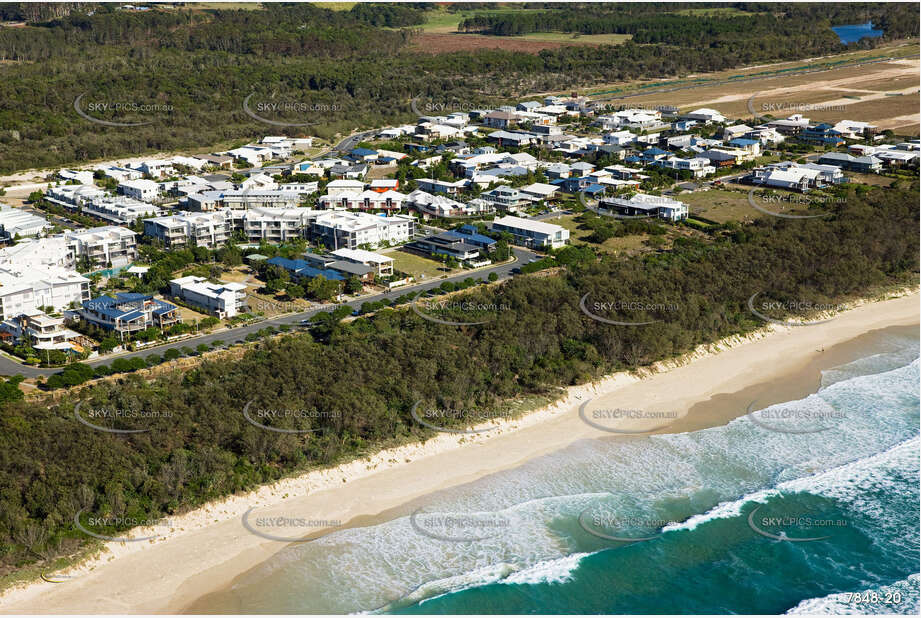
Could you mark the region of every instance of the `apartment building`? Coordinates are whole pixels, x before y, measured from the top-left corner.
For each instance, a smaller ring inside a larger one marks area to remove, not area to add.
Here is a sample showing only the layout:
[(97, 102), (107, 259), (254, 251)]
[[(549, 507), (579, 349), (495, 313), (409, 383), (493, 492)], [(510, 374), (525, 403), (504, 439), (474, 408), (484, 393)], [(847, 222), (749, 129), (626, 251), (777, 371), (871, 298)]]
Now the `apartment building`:
[(149, 202), (158, 199), (160, 191), (160, 185), (152, 180), (140, 179), (122, 181), (118, 185), (118, 192), (128, 197), (136, 200)]
[(232, 222), (229, 214), (225, 210), (205, 213), (183, 213), (175, 215), (152, 218), (144, 220), (144, 234), (160, 241), (165, 248), (180, 248), (192, 246), (206, 247), (211, 249), (221, 246), (232, 236)]
[(411, 239), (415, 232), (415, 222), (412, 217), (400, 215), (385, 217), (362, 212), (347, 212), (334, 211), (320, 213), (312, 223), (311, 234), (315, 240), (321, 241), (328, 247), (334, 250), (342, 248), (357, 249), (364, 245), (371, 247), (404, 242)]
[(281, 243), (292, 239), (307, 236), (312, 222), (321, 212), (307, 208), (253, 208), (246, 211), (242, 216), (241, 223), (244, 234), (248, 241), (256, 243), (263, 241), (271, 243)]
[(17, 236), (22, 237), (35, 236), (52, 227), (43, 216), (38, 216), (29, 212), (0, 203), (0, 242), (9, 242)]
[(85, 201), (82, 205), (82, 213), (93, 216), (106, 221), (120, 225), (130, 224), (141, 218), (161, 215), (162, 211), (154, 205), (124, 196), (105, 196)]
[(90, 293), (90, 281), (73, 270), (57, 266), (32, 267), (24, 265), (4, 264), (0, 266), (0, 322), (23, 314), (30, 315), (49, 307), (54, 311), (60, 311), (89, 299)]
[(136, 233), (126, 228), (115, 226), (103, 226), (99, 227), (65, 232), (63, 237), (74, 260), (79, 263), (83, 257), (88, 258), (90, 265), (95, 268), (104, 268), (119, 267), (128, 265), (137, 259), (137, 250)]
[(407, 196), (394, 190), (388, 190), (381, 192), (369, 190), (359, 192), (341, 191), (320, 197), (319, 203), (321, 208), (328, 209), (338, 209), (393, 212), (401, 209)]
[(221, 319), (231, 318), (246, 311), (246, 285), (241, 283), (209, 282), (205, 277), (188, 276), (170, 280), (170, 291), (171, 295), (197, 307), (199, 307)]

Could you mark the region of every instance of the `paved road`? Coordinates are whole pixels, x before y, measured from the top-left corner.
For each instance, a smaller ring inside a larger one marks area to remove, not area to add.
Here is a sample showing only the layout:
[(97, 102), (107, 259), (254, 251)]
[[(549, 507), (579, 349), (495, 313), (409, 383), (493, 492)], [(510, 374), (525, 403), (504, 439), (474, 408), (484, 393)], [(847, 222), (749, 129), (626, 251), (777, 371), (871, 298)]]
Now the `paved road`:
[[(139, 351), (87, 361), (92, 366), (111, 363), (115, 358), (147, 357), (152, 354), (162, 355), (168, 349), (193, 348), (203, 343), (210, 344), (215, 341), (220, 340), (228, 344), (245, 341), (246, 335), (256, 332), (268, 326), (277, 326), (283, 324), (296, 325), (301, 321), (327, 309), (316, 308), (303, 312), (261, 321), (254, 324), (174, 342)], [(500, 280), (510, 278), (513, 270), (538, 255), (532, 251), (517, 247), (512, 247), (516, 261), (497, 265), (472, 272), (464, 272), (445, 278), (434, 279), (418, 285), (403, 287), (390, 292), (365, 297), (345, 304), (357, 310), (364, 302), (372, 302), (384, 299), (394, 299), (411, 291), (420, 292), (440, 286), (445, 281), (459, 282), (469, 277), (476, 279), (485, 279), (490, 273), (495, 272)], [(0, 375), (10, 376), (20, 374), (28, 378), (51, 375), (60, 371), (60, 368), (38, 368), (24, 365), (5, 356), (0, 356)]]

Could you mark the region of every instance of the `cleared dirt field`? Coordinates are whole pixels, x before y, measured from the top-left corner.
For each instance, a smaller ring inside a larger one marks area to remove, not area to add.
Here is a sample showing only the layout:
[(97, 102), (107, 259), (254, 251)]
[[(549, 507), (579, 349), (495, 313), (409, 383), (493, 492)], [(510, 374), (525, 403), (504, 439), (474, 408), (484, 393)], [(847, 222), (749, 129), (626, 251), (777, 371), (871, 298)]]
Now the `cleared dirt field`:
[(814, 121), (862, 120), (876, 124), (882, 128), (900, 128), (900, 132), (917, 136), (919, 120), (919, 59), (914, 58), (902, 60), (844, 67), (815, 73), (783, 75), (756, 80), (704, 85), (691, 89), (629, 97), (615, 102), (629, 106), (677, 105), (683, 112), (700, 107), (711, 107), (732, 118), (753, 118), (749, 106), (758, 114), (782, 117), (795, 113), (801, 113)]

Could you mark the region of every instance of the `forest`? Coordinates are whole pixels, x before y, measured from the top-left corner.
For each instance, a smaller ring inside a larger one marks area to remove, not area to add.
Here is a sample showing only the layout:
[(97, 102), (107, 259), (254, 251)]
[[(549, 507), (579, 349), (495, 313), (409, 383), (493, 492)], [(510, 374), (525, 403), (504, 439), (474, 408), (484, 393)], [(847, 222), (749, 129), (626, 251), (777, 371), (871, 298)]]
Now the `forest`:
[[(1, 5), (5, 18), (26, 20), (25, 27), (0, 27), (0, 173), (165, 151), (203, 152), (240, 145), (266, 133), (309, 134), (329, 139), (362, 128), (381, 127), (413, 119), (409, 101), (420, 96), (445, 104), (498, 104), (528, 92), (565, 92), (575, 87), (720, 70), (745, 65), (820, 56), (847, 50), (827, 27), (837, 19), (850, 23), (866, 14), (887, 31), (884, 39), (854, 43), (850, 47), (875, 45), (903, 36), (917, 36), (917, 16), (906, 15), (906, 4), (849, 5), (791, 5), (778, 14), (759, 4), (730, 5), (736, 12), (725, 15), (677, 15), (678, 5), (596, 4), (526, 5), (540, 10), (490, 14), (465, 20), (466, 28), (505, 34), (531, 32), (536, 28), (569, 29), (573, 32), (626, 32), (634, 39), (619, 46), (572, 45), (531, 54), (490, 49), (446, 54), (427, 54), (411, 45), (430, 5), (359, 4), (344, 12), (307, 4), (266, 4), (262, 10), (189, 10), (180, 6), (142, 12), (120, 11), (109, 5), (56, 5), (42, 10), (28, 3)], [(251, 106), (277, 104), (282, 111), (264, 117), (281, 122), (314, 123), (307, 127), (281, 127), (260, 122), (244, 112), (243, 101), (251, 94)], [(75, 104), (95, 119), (143, 126), (103, 126), (78, 115)]]
[[(477, 326), (453, 326), (429, 321), (410, 309), (389, 308), (352, 320), (346, 311), (322, 316), (313, 331), (286, 334), (254, 344), (241, 358), (202, 359), (197, 366), (152, 377), (134, 373), (72, 391), (58, 399), (19, 400), (5, 395), (0, 422), (0, 568), (5, 574), (25, 565), (72, 553), (88, 541), (73, 525), (79, 511), (111, 521), (147, 520), (188, 510), (211, 500), (309, 469), (347, 460), (392, 444), (430, 437), (431, 431), (413, 421), (409, 411), (419, 399), (448, 409), (501, 409), (517, 397), (554, 396), (560, 388), (688, 352), (697, 345), (764, 326), (746, 305), (753, 294), (775, 302), (837, 303), (887, 287), (918, 282), (918, 183), (900, 180), (891, 188), (840, 188), (847, 199), (834, 203), (831, 217), (805, 220), (765, 218), (746, 225), (726, 224), (708, 239), (678, 239), (672, 249), (629, 258), (593, 257), (591, 247), (567, 247), (554, 256), (560, 271), (554, 276), (524, 276), (490, 286), (478, 285), (456, 293), (456, 300), (499, 309)], [(617, 312), (621, 319), (657, 322), (637, 327), (614, 326), (590, 319), (579, 308), (585, 293), (598, 300), (633, 300), (651, 305), (650, 311)], [(271, 432), (247, 422), (242, 410), (248, 405), (315, 413), (264, 421), (278, 428), (319, 430), (300, 434)], [(75, 418), (75, 405), (85, 410), (126, 412), (94, 419), (106, 428), (148, 430), (120, 435), (93, 429)], [(94, 532), (108, 534), (124, 529), (114, 525)]]

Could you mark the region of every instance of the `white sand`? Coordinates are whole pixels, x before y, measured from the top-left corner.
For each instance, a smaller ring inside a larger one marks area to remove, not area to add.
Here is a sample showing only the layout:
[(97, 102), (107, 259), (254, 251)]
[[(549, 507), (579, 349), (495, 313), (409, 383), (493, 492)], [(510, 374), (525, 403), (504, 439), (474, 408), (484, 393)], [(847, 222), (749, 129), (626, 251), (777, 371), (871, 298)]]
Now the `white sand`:
[[(257, 514), (348, 521), (354, 517), (377, 514), (445, 487), (465, 483), (564, 447), (578, 439), (611, 435), (586, 425), (578, 416), (578, 405), (594, 397), (593, 407), (677, 411), (683, 416), (694, 404), (771, 380), (814, 362), (820, 351), (882, 327), (919, 324), (919, 297), (916, 291), (897, 298), (857, 306), (824, 323), (798, 327), (773, 326), (747, 338), (738, 338), (703, 347), (680, 361), (654, 366), (643, 378), (621, 373), (592, 384), (570, 388), (565, 400), (484, 433), (472, 435), (441, 434), (425, 443), (409, 445), (331, 469), (313, 472), (267, 486), (244, 496), (236, 496), (172, 519), (173, 527), (132, 531), (134, 537), (162, 534), (163, 538), (141, 542), (109, 542), (101, 556), (66, 573), (75, 576), (61, 583), (36, 582), (7, 591), (0, 599), (0, 613), (167, 613), (180, 611), (197, 598), (221, 588), (286, 545), (246, 532), (240, 518), (251, 507), (260, 507)], [(661, 420), (633, 421), (621, 423), (620, 429), (648, 429), (662, 424)]]

